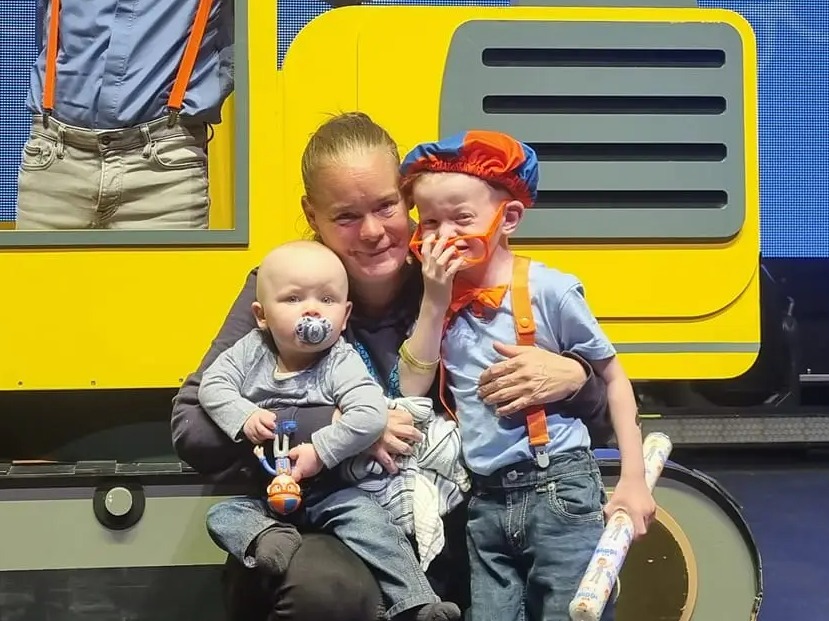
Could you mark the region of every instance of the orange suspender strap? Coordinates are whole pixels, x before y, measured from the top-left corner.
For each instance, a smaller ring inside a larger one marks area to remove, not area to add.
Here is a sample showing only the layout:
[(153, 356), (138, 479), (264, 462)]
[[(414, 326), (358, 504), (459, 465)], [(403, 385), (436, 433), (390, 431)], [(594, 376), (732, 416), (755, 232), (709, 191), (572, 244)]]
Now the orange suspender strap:
[[(516, 344), (523, 346), (535, 346), (535, 323), (532, 310), (529, 286), (529, 276), (530, 262), (529, 258), (515, 255), (511, 288), (513, 318), (516, 332)], [(550, 440), (547, 425), (546, 413), (543, 406), (533, 406), (526, 411), (526, 424), (531, 448), (535, 454), (536, 463), (542, 468), (546, 468), (549, 464), (549, 457), (546, 451), (546, 447)]]
[[(199, 0), (193, 24), (176, 76), (168, 101), (168, 108), (170, 112), (170, 126), (174, 125), (182, 108), (185, 93), (190, 80), (205, 32), (213, 0)], [(54, 109), (58, 46), (60, 8), (61, 4), (60, 0), (52, 0), (46, 52), (45, 80), (43, 94), (44, 123), (52, 114)]]
[(168, 101), (168, 108), (170, 112), (169, 125), (174, 125), (182, 108), (185, 93), (190, 80), (201, 45), (211, 9), (212, 0), (199, 0), (194, 22), (184, 52)]
[(48, 123), (48, 117), (52, 114), (54, 107), (56, 74), (58, 43), (60, 0), (52, 0), (51, 7), (51, 13), (48, 28), (45, 70), (45, 79), (43, 88), (42, 103), (44, 114), (44, 123)]

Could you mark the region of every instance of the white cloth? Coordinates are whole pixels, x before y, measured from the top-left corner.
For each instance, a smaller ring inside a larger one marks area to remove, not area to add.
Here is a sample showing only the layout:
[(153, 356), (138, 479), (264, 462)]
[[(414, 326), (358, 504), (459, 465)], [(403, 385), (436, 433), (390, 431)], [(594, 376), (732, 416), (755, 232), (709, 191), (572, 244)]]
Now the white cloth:
[(445, 542), (442, 518), (462, 503), (471, 486), (469, 476), (461, 462), (460, 436), (455, 422), (434, 413), (431, 399), (424, 397), (388, 399), (389, 409), (401, 408), (412, 414), (415, 426), (424, 434), (423, 440), (414, 446), (414, 455), (399, 457), (397, 461), (399, 471), (398, 475), (388, 475), (379, 463), (369, 456), (362, 455), (346, 461), (340, 466), (343, 476), (374, 496), (378, 503), (390, 512), (394, 520), (410, 535), (414, 535), (424, 572), (442, 549)]

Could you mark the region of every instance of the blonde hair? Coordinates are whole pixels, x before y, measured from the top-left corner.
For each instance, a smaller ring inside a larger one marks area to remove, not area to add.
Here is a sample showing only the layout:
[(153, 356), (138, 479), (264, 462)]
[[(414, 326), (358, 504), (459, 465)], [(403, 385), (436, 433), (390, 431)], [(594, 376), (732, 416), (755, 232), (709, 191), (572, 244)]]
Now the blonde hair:
[(333, 163), (341, 162), (353, 153), (378, 149), (387, 151), (400, 164), (400, 158), (397, 145), (388, 132), (364, 113), (355, 111), (342, 113), (333, 117), (324, 123), (314, 132), (304, 150), (301, 162), (301, 172), (306, 197), (312, 199), (319, 182), (321, 170)]

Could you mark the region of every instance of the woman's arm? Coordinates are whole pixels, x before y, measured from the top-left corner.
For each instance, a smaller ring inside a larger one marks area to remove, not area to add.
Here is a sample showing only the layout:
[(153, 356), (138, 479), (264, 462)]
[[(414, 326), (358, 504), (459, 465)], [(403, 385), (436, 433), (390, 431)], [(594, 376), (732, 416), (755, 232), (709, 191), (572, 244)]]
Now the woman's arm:
[(246, 282), (219, 331), (196, 371), (188, 376), (173, 401), (171, 425), (173, 444), (180, 459), (202, 474), (217, 474), (237, 466), (239, 459), (245, 456), (250, 448), (244, 443), (234, 443), (210, 418), (199, 403), (198, 395), (202, 374), (218, 356), (256, 326), (251, 307), (255, 297), (256, 269), (248, 275)]
[(579, 355), (569, 352), (560, 355), (534, 346), (521, 346), (496, 343), (494, 348), (507, 359), (495, 364), (482, 373), (479, 383), (479, 395), (487, 404), (498, 405), (497, 414), (503, 416), (512, 415), (531, 406), (554, 404), (563, 416), (581, 419), (588, 428), (594, 446), (607, 444), (613, 433), (609, 414), (605, 381), (595, 374), (591, 366)]
[(579, 355), (569, 352), (563, 352), (562, 356), (578, 362), (581, 366), (586, 376), (584, 383), (569, 396), (556, 404), (562, 416), (581, 419), (587, 427), (594, 447), (607, 445), (613, 436), (613, 429), (608, 404), (608, 393), (607, 386), (603, 379), (595, 373), (591, 365)]

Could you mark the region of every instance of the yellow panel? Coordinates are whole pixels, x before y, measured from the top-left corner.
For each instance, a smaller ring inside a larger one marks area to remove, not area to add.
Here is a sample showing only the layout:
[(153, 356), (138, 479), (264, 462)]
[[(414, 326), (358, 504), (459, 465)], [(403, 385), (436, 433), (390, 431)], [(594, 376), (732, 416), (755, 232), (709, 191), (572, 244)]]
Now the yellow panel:
[[(0, 325), (20, 328), (7, 332), (0, 353), (0, 389), (61, 389), (177, 386), (199, 361), (243, 283), (246, 274), (272, 246), (304, 233), (299, 202), (302, 190), (299, 168), (300, 154), (311, 132), (330, 114), (360, 108), (388, 127), (404, 151), (417, 142), (436, 137), (438, 96), (447, 46), (456, 27), (471, 19), (528, 19), (646, 21), (724, 21), (739, 29), (745, 45), (748, 203), (746, 225), (737, 239), (720, 246), (665, 248), (623, 245), (532, 250), (533, 256), (582, 277), (591, 303), (614, 341), (620, 345), (667, 344), (677, 353), (629, 353), (622, 356), (633, 378), (710, 377), (737, 375), (755, 359), (753, 354), (704, 352), (705, 345), (755, 343), (760, 335), (756, 269), (759, 246), (757, 198), (755, 53), (750, 27), (732, 12), (705, 10), (395, 7), (352, 7), (333, 10), (310, 23), (293, 42), (281, 72), (276, 72), (275, 4), (249, 2), (250, 99), (248, 113), (250, 120), (250, 247), (242, 248), (17, 249), (0, 252), (0, 272), (5, 286)], [(226, 125), (217, 132), (210, 161), (215, 211), (210, 228), (233, 226), (233, 181), (225, 155), (233, 144), (243, 149), (245, 141)], [(224, 117), (227, 123), (238, 100), (227, 103)], [(423, 32), (429, 33), (429, 46), (422, 43)]]
[(233, 121), (235, 112), (235, 95), (231, 94), (224, 104), (222, 111), (223, 123), (214, 127), (214, 135), (208, 146), (208, 160), (210, 201), (209, 228), (214, 230), (229, 229), (234, 229), (234, 194), (235, 190), (234, 177), (235, 130)]
[[(654, 321), (628, 320), (603, 320), (601, 324), (614, 344), (621, 350), (620, 357), (629, 376), (634, 379), (703, 379), (736, 377), (745, 372), (756, 360), (759, 328), (759, 276), (755, 275), (744, 292), (729, 307), (714, 315), (698, 320), (676, 320), (666, 319)], [(653, 353), (625, 353), (626, 349), (657, 350)], [(680, 351), (687, 350), (686, 353), (670, 353), (665, 350)]]

